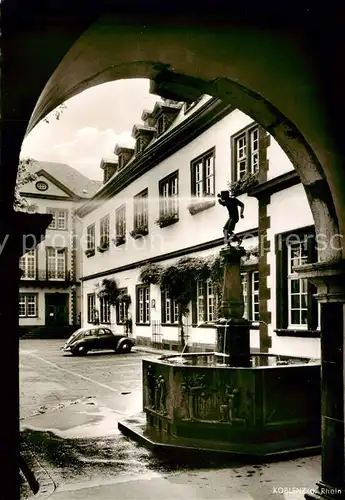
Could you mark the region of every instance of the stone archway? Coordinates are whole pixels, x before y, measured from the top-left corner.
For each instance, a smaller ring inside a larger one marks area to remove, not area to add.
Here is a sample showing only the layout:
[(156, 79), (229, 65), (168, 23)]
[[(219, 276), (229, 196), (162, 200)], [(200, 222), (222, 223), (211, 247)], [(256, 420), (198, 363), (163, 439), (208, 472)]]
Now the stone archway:
[[(193, 26), (184, 26), (180, 19), (175, 23), (163, 18), (151, 20), (149, 12), (147, 18), (138, 20), (128, 17), (107, 15), (94, 22), (85, 31), (81, 30), (70, 38), (76, 43), (66, 44), (61, 61), (53, 71), (48, 63), (44, 68), (47, 82), (42, 92), (38, 84), (32, 87), (30, 96), (24, 93), (22, 110), (15, 124), (15, 115), (5, 132), (15, 138), (7, 154), (11, 174), (1, 175), (7, 183), (5, 212), (9, 213), (13, 175), (23, 137), (50, 111), (65, 100), (94, 85), (121, 78), (146, 77), (156, 82), (157, 90), (179, 95), (198, 93), (207, 93), (232, 103), (259, 123), (277, 140), (296, 168), (306, 191), (314, 218), (317, 233), (324, 233), (329, 239), (345, 234), (345, 193), (341, 191), (345, 181), (341, 155), (334, 147), (335, 132), (330, 128), (326, 111), (320, 103), (319, 95), (322, 90), (318, 81), (317, 59), (309, 40), (303, 37), (303, 32), (291, 35), (288, 31), (259, 31), (251, 26), (239, 27), (229, 19), (221, 29), (198, 24), (197, 16)], [(330, 464), (341, 451), (335, 444), (344, 438), (344, 415), (337, 410), (334, 414), (325, 413), (325, 422), (334, 440), (328, 442), (325, 458)], [(344, 325), (341, 316), (343, 296), (337, 294), (337, 323), (324, 323), (327, 334), (332, 334), (331, 329), (336, 328), (339, 334), (327, 361), (336, 356), (338, 370), (336, 374), (338, 395), (340, 379), (343, 375), (343, 360), (339, 358), (339, 337), (343, 338)], [(341, 263), (345, 251), (328, 245), (318, 256), (325, 268), (328, 262)], [(336, 475), (329, 474), (322, 479), (336, 485), (345, 480), (338, 466)], [(326, 411), (333, 411), (328, 404), (334, 394), (331, 390), (332, 376), (323, 386), (324, 393), (331, 391), (325, 406)], [(10, 256), (2, 256), (0, 268), (8, 267), (2, 277), (8, 277)], [(4, 302), (3, 313), (11, 311), (11, 304)], [(321, 283), (329, 283), (328, 288), (333, 287), (325, 273)], [(32, 102), (39, 98), (30, 120)], [(15, 300), (15, 287), (7, 300)], [(22, 95), (18, 94), (19, 109)], [(14, 315), (9, 323), (15, 325)], [(334, 308), (328, 313), (334, 316)], [(330, 300), (326, 292), (325, 301)]]

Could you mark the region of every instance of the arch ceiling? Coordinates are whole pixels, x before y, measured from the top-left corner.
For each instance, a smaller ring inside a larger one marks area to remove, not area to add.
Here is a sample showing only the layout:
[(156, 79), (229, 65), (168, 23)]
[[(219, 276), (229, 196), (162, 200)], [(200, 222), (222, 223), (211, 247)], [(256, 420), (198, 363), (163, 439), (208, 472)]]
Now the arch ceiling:
[[(275, 137), (295, 166), (306, 189), (317, 229), (330, 235), (339, 233), (338, 224), (344, 231), (344, 223), (340, 215), (345, 204), (345, 195), (340, 187), (345, 181), (345, 174), (335, 152), (326, 111), (320, 99), (322, 91), (319, 75), (320, 68), (307, 38), (289, 30), (256, 28), (251, 25), (240, 25), (228, 18), (226, 24), (220, 25), (176, 22), (154, 17), (144, 12), (140, 19), (116, 14), (102, 15), (92, 22), (90, 18), (74, 30), (66, 28), (67, 36), (59, 39), (59, 30), (52, 33), (56, 53), (39, 62), (46, 63), (45, 72), (50, 76), (43, 87), (43, 73), (37, 72), (41, 92), (27, 128), (27, 133), (47, 114), (67, 99), (92, 86), (122, 78), (148, 78), (156, 82), (157, 93), (162, 92), (179, 96), (183, 100), (201, 92), (213, 95), (231, 103), (249, 115)], [(320, 259), (339, 258), (339, 252), (328, 249)], [(54, 58), (60, 62), (52, 69)]]

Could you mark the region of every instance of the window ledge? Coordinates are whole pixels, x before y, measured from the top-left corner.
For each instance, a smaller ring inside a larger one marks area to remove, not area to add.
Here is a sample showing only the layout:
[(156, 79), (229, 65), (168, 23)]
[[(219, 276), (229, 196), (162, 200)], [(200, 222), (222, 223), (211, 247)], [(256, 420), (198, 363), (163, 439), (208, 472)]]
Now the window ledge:
[(275, 329), (273, 330), (277, 335), (278, 336), (299, 337), (304, 338), (320, 338), (320, 330), (315, 330), (293, 329)]
[(171, 225), (176, 223), (179, 219), (177, 215), (172, 215), (170, 216), (163, 216), (158, 219), (157, 218), (156, 224), (161, 228), (163, 228)]
[(135, 322), (136, 326), (151, 326), (151, 325), (150, 321), (149, 323), (140, 323), (136, 322), (136, 324)]
[(191, 215), (194, 215), (210, 208), (215, 205), (215, 199), (214, 201), (213, 199), (208, 201), (198, 202), (196, 201), (191, 203), (188, 207), (188, 209)]
[(178, 327), (178, 323), (161, 323), (161, 326), (164, 327)]
[(124, 244), (125, 244), (126, 240), (126, 238), (124, 237), (117, 237), (113, 239), (113, 242), (116, 247), (120, 246)]

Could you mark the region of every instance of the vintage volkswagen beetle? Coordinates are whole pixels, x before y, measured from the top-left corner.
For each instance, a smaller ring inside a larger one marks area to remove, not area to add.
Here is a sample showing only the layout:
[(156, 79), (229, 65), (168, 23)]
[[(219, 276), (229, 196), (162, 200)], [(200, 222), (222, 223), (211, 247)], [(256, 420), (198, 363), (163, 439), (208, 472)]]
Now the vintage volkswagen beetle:
[(117, 353), (129, 353), (135, 343), (132, 338), (112, 332), (109, 328), (100, 326), (95, 326), (88, 328), (83, 328), (76, 330), (61, 348), (62, 352), (69, 352), (74, 355), (86, 355), (88, 351), (99, 350), (113, 350)]

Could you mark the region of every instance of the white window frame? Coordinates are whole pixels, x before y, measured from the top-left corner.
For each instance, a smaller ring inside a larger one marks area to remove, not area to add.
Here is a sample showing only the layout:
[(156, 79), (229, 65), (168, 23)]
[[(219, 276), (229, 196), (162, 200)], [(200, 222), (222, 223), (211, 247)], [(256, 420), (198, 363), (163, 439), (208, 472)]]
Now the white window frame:
[(159, 184), (160, 198), (160, 214), (161, 216), (178, 214), (178, 172), (173, 173), (168, 178), (161, 180)]
[(108, 213), (107, 215), (103, 217), (100, 221), (100, 246), (103, 247), (110, 244), (109, 243), (110, 223), (110, 218)]
[[(257, 304), (260, 308), (259, 291), (259, 272), (258, 270), (254, 270), (250, 272), (251, 274), (251, 284), (252, 304), (251, 302), (252, 310), (252, 321), (257, 322), (260, 320), (260, 309), (256, 312), (255, 307)], [(256, 282), (257, 284), (257, 290), (255, 287)]]
[[(287, 275), (288, 285), (288, 328), (293, 329), (308, 329), (308, 284), (307, 279), (298, 277), (298, 274), (293, 271), (293, 266), (303, 265), (308, 262), (308, 253), (304, 242), (287, 242), (287, 259), (288, 271)], [(299, 323), (292, 323), (292, 313), (293, 309), (299, 311), (300, 321)], [(299, 296), (300, 308), (292, 308), (292, 296)], [(295, 258), (295, 261), (292, 265), (292, 249), (298, 247), (300, 254), (298, 258)], [(299, 281), (299, 293), (292, 292), (292, 281)], [(302, 311), (306, 311), (306, 323), (301, 323)], [(306, 307), (302, 307), (302, 296), (306, 296)], [(303, 286), (305, 291), (301, 293)]]
[[(18, 309), (19, 317), (22, 318), (30, 318), (37, 317), (38, 315), (38, 294), (34, 293), (21, 293), (19, 296), (19, 305)], [(29, 309), (30, 305), (34, 305), (34, 312), (33, 314), (29, 314)], [(24, 313), (20, 312), (21, 305), (24, 305)], [(29, 299), (33, 299), (33, 301), (29, 301)]]
[(134, 197), (134, 229), (144, 226), (144, 227), (148, 227), (148, 191), (146, 190), (139, 194)]
[(147, 286), (141, 286), (137, 288), (137, 323), (144, 325), (150, 323), (150, 288)]
[(196, 283), (196, 303), (197, 319), (197, 323), (201, 324), (215, 321), (216, 315), (216, 299), (214, 291), (214, 286), (210, 279), (206, 280), (207, 281), (199, 280)]
[(94, 250), (96, 245), (96, 236), (95, 223), (88, 225), (87, 228), (87, 250)]
[(258, 125), (254, 125), (249, 128), (234, 138), (233, 146), (235, 149), (235, 172), (236, 180), (240, 179), (247, 174), (256, 174), (259, 170), (259, 145), (260, 133)]
[(91, 294), (87, 294), (87, 307), (88, 323), (93, 323), (94, 317), (93, 319), (94, 312), (96, 308), (96, 297), (94, 293), (89, 293)]
[(31, 249), (24, 255), (20, 258), (20, 260), (19, 265), (23, 272), (21, 278), (21, 279), (26, 280), (31, 280), (36, 278), (36, 272), (37, 258), (36, 249)]
[[(256, 268), (255, 270), (245, 271), (241, 272), (241, 276), (243, 293), (244, 310), (243, 317), (244, 318), (250, 321), (256, 322), (260, 321), (260, 313), (258, 309), (257, 314), (255, 310), (255, 305), (259, 304), (259, 272)], [(257, 289), (255, 289), (255, 284), (258, 284)]]
[(115, 214), (115, 222), (116, 236), (125, 236), (126, 232), (126, 205), (124, 204), (122, 205), (116, 209)]
[(67, 248), (50, 247), (46, 247), (47, 257), (47, 280), (57, 280), (62, 281), (66, 280), (67, 272), (66, 274), (67, 256)]
[(162, 305), (164, 309), (164, 324), (178, 324), (178, 304), (174, 300), (169, 297), (169, 293), (166, 289), (163, 294), (163, 305)]
[(46, 213), (53, 215), (53, 218), (48, 228), (48, 229), (57, 230), (67, 230), (68, 228), (68, 210), (64, 209), (52, 209), (48, 208)]
[(103, 324), (110, 324), (110, 304), (107, 298), (108, 297), (101, 297), (99, 298), (100, 302), (100, 323)]
[(192, 183), (193, 181), (192, 190), (193, 194), (196, 198), (206, 196), (213, 196), (215, 193), (215, 153), (214, 149), (205, 153), (191, 162), (192, 174)]

